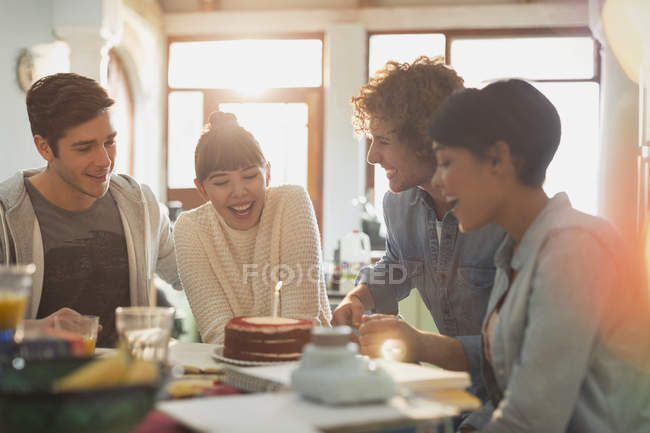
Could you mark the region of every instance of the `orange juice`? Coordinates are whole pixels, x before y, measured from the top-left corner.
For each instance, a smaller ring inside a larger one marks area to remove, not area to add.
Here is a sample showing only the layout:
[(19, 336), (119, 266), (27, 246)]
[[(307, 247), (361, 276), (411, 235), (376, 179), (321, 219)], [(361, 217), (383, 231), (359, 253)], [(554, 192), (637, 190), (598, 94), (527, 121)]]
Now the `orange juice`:
[(84, 337), (83, 340), (83, 345), (86, 355), (90, 356), (94, 354), (95, 347), (96, 343), (96, 338), (88, 337)]
[(27, 297), (23, 295), (12, 293), (4, 293), (0, 292), (0, 330), (15, 330), (16, 326), (23, 320), (25, 313), (27, 301)]

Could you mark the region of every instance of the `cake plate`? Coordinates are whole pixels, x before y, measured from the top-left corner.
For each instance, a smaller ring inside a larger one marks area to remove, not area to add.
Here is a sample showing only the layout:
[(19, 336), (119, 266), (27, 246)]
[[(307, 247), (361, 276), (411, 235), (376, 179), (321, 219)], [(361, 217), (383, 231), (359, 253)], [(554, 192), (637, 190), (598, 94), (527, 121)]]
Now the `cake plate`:
[(242, 366), (264, 366), (284, 364), (290, 362), (295, 362), (295, 360), (287, 361), (250, 361), (238, 360), (230, 358), (223, 356), (223, 345), (216, 345), (212, 354), (213, 358), (218, 361), (233, 365)]

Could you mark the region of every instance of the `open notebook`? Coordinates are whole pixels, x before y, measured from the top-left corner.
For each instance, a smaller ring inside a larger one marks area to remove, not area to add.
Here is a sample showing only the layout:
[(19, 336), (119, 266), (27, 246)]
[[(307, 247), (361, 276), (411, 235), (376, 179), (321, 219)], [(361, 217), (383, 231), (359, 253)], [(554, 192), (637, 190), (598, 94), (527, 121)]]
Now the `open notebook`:
[[(443, 389), (464, 389), (470, 385), (470, 378), (468, 373), (450, 371), (437, 368), (380, 359), (375, 359), (376, 364), (389, 373), (400, 387), (415, 393), (425, 392)], [(261, 392), (289, 390), (291, 381), (291, 373), (298, 366), (298, 362), (291, 362), (278, 365), (256, 367), (226, 366), (224, 382), (232, 386), (251, 392)]]

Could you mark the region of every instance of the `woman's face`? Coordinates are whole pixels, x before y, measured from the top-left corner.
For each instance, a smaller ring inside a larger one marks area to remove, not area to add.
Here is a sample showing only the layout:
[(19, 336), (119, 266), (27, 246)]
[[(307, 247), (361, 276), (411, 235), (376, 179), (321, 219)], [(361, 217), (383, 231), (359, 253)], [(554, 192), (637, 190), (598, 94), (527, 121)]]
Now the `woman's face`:
[(494, 222), (503, 196), (503, 189), (499, 177), (495, 172), (493, 160), (488, 157), (480, 158), (467, 149), (458, 147), (450, 147), (434, 143), (438, 165), (433, 181), (435, 186), (442, 188), (445, 199), (452, 203), (453, 211), (459, 222), (459, 228), (464, 232), (473, 231), (489, 223)]
[(216, 170), (210, 173), (201, 185), (196, 179), (195, 182), (197, 188), (203, 197), (211, 202), (214, 208), (222, 217), (229, 227), (238, 230), (247, 230), (258, 224), (263, 208), (265, 200), (265, 191), (270, 178), (270, 167), (267, 163), (266, 167), (251, 166), (231, 171)]

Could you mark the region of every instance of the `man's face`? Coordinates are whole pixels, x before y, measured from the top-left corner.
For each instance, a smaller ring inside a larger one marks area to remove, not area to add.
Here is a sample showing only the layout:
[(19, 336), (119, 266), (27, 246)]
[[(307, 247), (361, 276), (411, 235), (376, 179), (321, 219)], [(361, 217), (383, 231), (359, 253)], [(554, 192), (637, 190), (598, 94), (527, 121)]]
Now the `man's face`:
[(108, 113), (104, 113), (84, 123), (68, 129), (65, 134), (58, 142), (58, 155), (48, 160), (48, 166), (63, 182), (64, 186), (68, 188), (71, 195), (97, 199), (102, 197), (107, 191), (109, 187), (110, 175), (113, 171), (116, 151), (115, 138), (116, 132), (111, 125)]
[(399, 193), (416, 186), (427, 186), (435, 171), (435, 164), (430, 160), (420, 158), (403, 142), (399, 139), (394, 131), (395, 127), (389, 120), (380, 120), (372, 118), (369, 125), (369, 136), (371, 143), (367, 156), (367, 160), (370, 164), (379, 165), (385, 170), (390, 190), (395, 193)]

